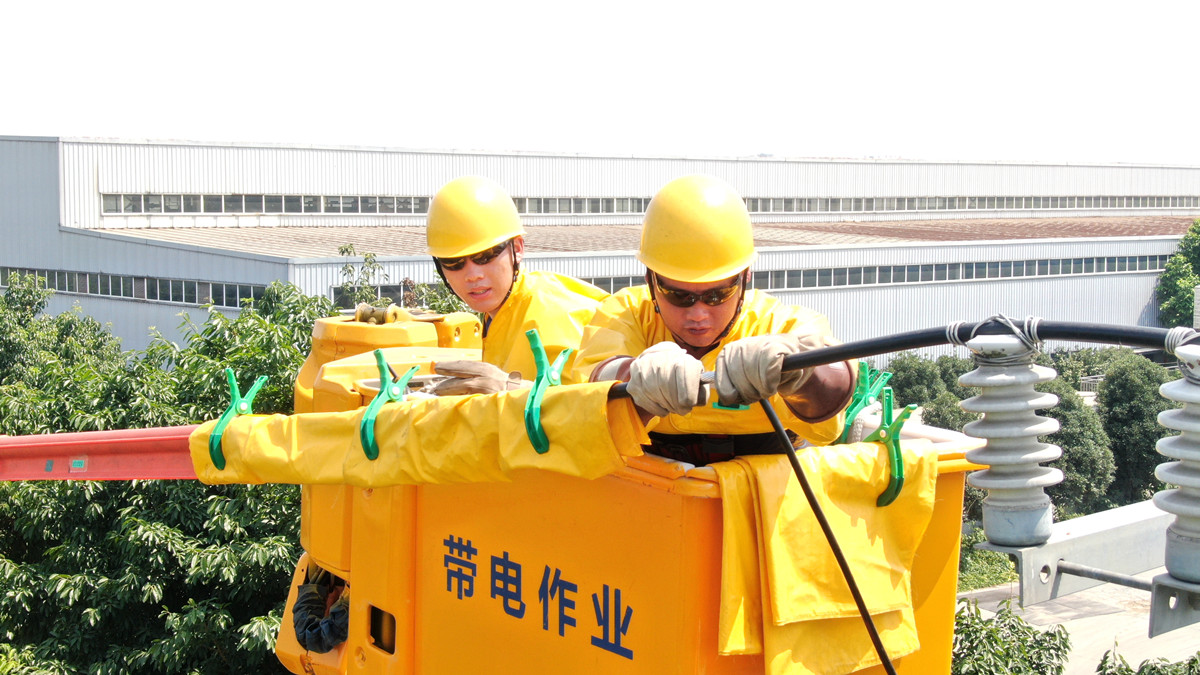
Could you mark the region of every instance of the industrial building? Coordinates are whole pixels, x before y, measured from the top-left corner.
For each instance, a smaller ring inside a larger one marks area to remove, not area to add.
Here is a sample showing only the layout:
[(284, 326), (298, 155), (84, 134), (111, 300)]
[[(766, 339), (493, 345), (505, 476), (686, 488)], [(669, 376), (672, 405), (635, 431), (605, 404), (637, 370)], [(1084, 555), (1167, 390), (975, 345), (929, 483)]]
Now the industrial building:
[(147, 345), (150, 325), (176, 339), (182, 311), (201, 319), (205, 303), (232, 312), (275, 279), (295, 283), (308, 294), (331, 295), (342, 282), (341, 244), (376, 254), (392, 286), (404, 279), (427, 283), (439, 280), (424, 249), (424, 215), (437, 188), (457, 176), (473, 174), (494, 178), (511, 192), (528, 229), (525, 267), (579, 276), (612, 291), (639, 282), (645, 270), (634, 258), (643, 208), (661, 185), (680, 175), (705, 172), (728, 180), (745, 198), (756, 227), (759, 254), (753, 282), (790, 303), (808, 305), (828, 315), (838, 336), (847, 341), (1005, 314), (1058, 320), (1157, 326), (1155, 284), (1178, 240), (1200, 213), (1200, 167), (821, 159), (620, 157), (527, 153), (492, 153), (278, 145), (0, 136), (0, 286), (13, 270), (37, 272), (57, 291), (49, 310), (63, 311), (75, 304), (112, 327), (128, 349)]

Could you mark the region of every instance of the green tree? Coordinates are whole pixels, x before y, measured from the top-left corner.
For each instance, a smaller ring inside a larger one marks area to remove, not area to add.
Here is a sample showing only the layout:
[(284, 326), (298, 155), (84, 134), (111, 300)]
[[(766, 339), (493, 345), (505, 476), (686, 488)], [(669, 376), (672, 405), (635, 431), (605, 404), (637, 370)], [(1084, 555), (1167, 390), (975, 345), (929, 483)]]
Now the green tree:
[(1159, 302), (1159, 320), (1166, 327), (1184, 326), (1189, 327), (1193, 326), (1194, 310), (1194, 290), (1200, 283), (1200, 277), (1192, 266), (1190, 262), (1180, 255), (1174, 255), (1169, 260), (1160, 278), (1156, 291)]
[(935, 362), (940, 377), (946, 390), (952, 394), (959, 400), (965, 400), (979, 392), (976, 388), (960, 386), (958, 382), (959, 377), (975, 369), (975, 364), (972, 359), (948, 355), (938, 356)]
[(978, 414), (963, 410), (960, 404), (961, 400), (953, 393), (949, 391), (942, 391), (937, 397), (923, 407), (923, 422), (928, 425), (957, 431), (961, 431), (967, 423), (978, 419)]
[(418, 284), (407, 278), (401, 284), (404, 290), (403, 301), (403, 306), (429, 309), (436, 312), (446, 314), (456, 312), (470, 312), (474, 311), (445, 284)]
[(1113, 480), (1115, 465), (1108, 437), (1096, 410), (1088, 406), (1073, 388), (1061, 378), (1037, 385), (1036, 390), (1058, 395), (1059, 401), (1056, 407), (1038, 412), (1044, 416), (1056, 419), (1060, 424), (1060, 430), (1053, 435), (1040, 438), (1043, 442), (1056, 444), (1063, 450), (1062, 458), (1052, 464), (1064, 472), (1064, 482), (1046, 489), (1061, 517), (1066, 518), (1100, 511), (1110, 507), (1107, 491)]
[(1110, 362), (1128, 351), (1127, 349), (1115, 347), (1106, 347), (1102, 348), (1078, 348), (1060, 349), (1038, 356), (1036, 363), (1055, 369), (1060, 379), (1077, 391), (1081, 389), (1082, 378), (1092, 376), (1103, 376)]
[[(206, 486), (194, 481), (43, 482), (0, 483), (0, 643), (0, 672), (183, 673), (244, 673), (283, 672), (272, 652), (293, 565), (298, 556), (299, 492), (295, 486)], [(215, 417), (229, 404), (222, 367), (233, 365), (244, 390), (257, 375), (268, 375), (268, 384), (256, 399), (256, 412), (290, 412), (292, 382), (310, 346), (312, 321), (333, 311), (328, 299), (306, 297), (291, 286), (275, 284), (233, 320), (214, 310), (203, 325), (187, 324), (184, 347), (159, 338), (144, 352), (119, 352), (116, 341), (98, 324), (71, 311), (51, 318), (42, 314), (47, 294), (31, 277), (14, 276), (0, 306), (0, 427), (8, 434), (128, 428), (197, 422)]]
[(893, 357), (886, 369), (893, 374), (887, 385), (892, 388), (896, 405), (905, 405), (912, 404), (923, 405), (932, 401), (946, 389), (940, 370), (935, 362), (911, 352), (903, 352)]
[(1107, 650), (1103, 656), (1101, 662), (1096, 669), (1097, 675), (1200, 675), (1200, 652), (1183, 661), (1172, 663), (1164, 658), (1147, 659), (1141, 662), (1136, 670), (1129, 665), (1125, 658), (1118, 654), (1113, 650)]
[(1159, 280), (1156, 292), (1159, 303), (1160, 319), (1163, 325), (1168, 327), (1181, 326), (1191, 327), (1193, 322), (1194, 302), (1194, 289), (1200, 282), (1200, 220), (1196, 220), (1181, 239), (1179, 249), (1170, 259)]
[(1146, 499), (1163, 485), (1154, 476), (1155, 467), (1165, 460), (1155, 449), (1157, 441), (1170, 431), (1156, 422), (1158, 413), (1175, 405), (1157, 392), (1160, 386), (1171, 379), (1170, 374), (1161, 366), (1127, 350), (1123, 354), (1112, 361), (1098, 391), (1097, 400), (1104, 429), (1109, 438), (1116, 465), (1110, 495), (1116, 505), (1125, 505)]
[[(379, 287), (389, 281), (389, 276), (378, 261), (375, 252), (363, 252), (361, 263), (349, 259), (341, 269), (342, 282), (337, 300), (339, 306), (353, 308), (359, 303), (365, 303), (375, 306), (384, 307), (392, 303), (392, 299), (383, 295)], [(339, 255), (348, 258), (356, 258), (358, 254), (353, 244), (342, 244), (338, 250)]]
[(1062, 625), (1056, 625), (1045, 631), (1040, 631), (1026, 622), (1011, 609), (1011, 600), (1003, 603), (992, 618), (984, 617), (975, 601), (962, 601), (956, 614), (950, 673), (957, 675), (1062, 675), (1070, 652), (1070, 637)]

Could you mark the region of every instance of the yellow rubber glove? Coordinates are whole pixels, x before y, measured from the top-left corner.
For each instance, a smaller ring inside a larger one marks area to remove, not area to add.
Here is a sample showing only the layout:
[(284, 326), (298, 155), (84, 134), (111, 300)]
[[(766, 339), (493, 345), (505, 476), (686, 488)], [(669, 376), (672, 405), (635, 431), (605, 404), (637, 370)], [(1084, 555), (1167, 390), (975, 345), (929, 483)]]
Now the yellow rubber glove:
[(522, 380), (518, 372), (506, 373), (494, 365), (485, 362), (469, 360), (455, 360), (435, 363), (434, 372), (448, 377), (430, 386), (429, 392), (438, 396), (446, 396), (476, 394), (492, 394), (531, 386), (530, 382)]
[(630, 378), (627, 390), (638, 407), (650, 414), (661, 417), (670, 413), (685, 415), (701, 402), (700, 378), (703, 368), (701, 362), (688, 354), (677, 343), (664, 341), (650, 346), (630, 364)]
[(783, 373), (782, 368), (784, 357), (804, 350), (800, 336), (789, 334), (774, 334), (747, 337), (731, 343), (723, 348), (716, 358), (715, 384), (720, 403), (727, 406), (747, 404), (768, 398), (778, 393), (786, 397), (795, 394), (809, 378), (809, 371), (802, 369)]

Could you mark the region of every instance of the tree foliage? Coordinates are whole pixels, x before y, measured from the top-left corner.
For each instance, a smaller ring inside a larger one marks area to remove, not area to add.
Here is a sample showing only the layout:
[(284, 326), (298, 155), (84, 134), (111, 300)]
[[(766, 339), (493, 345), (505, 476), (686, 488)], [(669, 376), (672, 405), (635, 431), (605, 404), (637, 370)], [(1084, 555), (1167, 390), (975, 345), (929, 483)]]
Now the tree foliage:
[(1103, 656), (1101, 661), (1096, 670), (1097, 675), (1200, 675), (1200, 652), (1185, 660), (1173, 663), (1164, 658), (1147, 659), (1141, 662), (1136, 670), (1130, 666), (1126, 659), (1114, 650), (1107, 650)]
[(1200, 220), (1196, 220), (1182, 238), (1177, 252), (1169, 259), (1166, 267), (1160, 277), (1156, 292), (1159, 303), (1160, 319), (1163, 325), (1169, 327), (1180, 326), (1191, 327), (1193, 323), (1194, 303), (1194, 289), (1200, 282)]
[(1145, 500), (1154, 492), (1163, 487), (1154, 475), (1154, 469), (1165, 459), (1156, 452), (1156, 442), (1170, 431), (1157, 423), (1157, 415), (1175, 404), (1159, 395), (1158, 388), (1173, 377), (1162, 367), (1130, 351), (1126, 351), (1111, 362), (1105, 377), (1099, 388), (1097, 398), (1104, 429), (1109, 437), (1116, 465), (1110, 496), (1117, 506)]
[(935, 362), (911, 352), (902, 352), (894, 357), (888, 365), (887, 370), (893, 374), (887, 385), (892, 388), (896, 406), (912, 404), (923, 405), (932, 401), (947, 389), (938, 366)]
[(1060, 378), (1036, 386), (1036, 390), (1054, 394), (1060, 399), (1056, 407), (1038, 413), (1058, 421), (1061, 429), (1051, 436), (1041, 437), (1041, 441), (1058, 445), (1063, 451), (1062, 457), (1051, 465), (1063, 470), (1064, 478), (1060, 484), (1046, 489), (1062, 519), (1104, 510), (1111, 506), (1106, 492), (1113, 481), (1115, 465), (1110, 443), (1097, 411), (1086, 404), (1073, 387)]
[(338, 255), (348, 258), (340, 270), (342, 279), (337, 300), (339, 306), (351, 308), (362, 302), (375, 306), (386, 306), (394, 301), (390, 298), (383, 296), (379, 287), (389, 280), (389, 276), (378, 261), (375, 252), (365, 252), (361, 254), (362, 262), (357, 262), (353, 259), (359, 256), (354, 245), (349, 243), (339, 246)]
[(1056, 625), (1045, 631), (1040, 631), (1026, 622), (1011, 609), (1011, 601), (1004, 602), (993, 617), (984, 617), (975, 601), (962, 601), (956, 613), (951, 665), (951, 675), (1062, 675), (1070, 652), (1070, 637), (1062, 625)]
[[(282, 672), (272, 650), (293, 565), (299, 554), (299, 490), (293, 486), (206, 486), (194, 481), (62, 482), (0, 483), (0, 644), (0, 672), (117, 673), (239, 673)], [(293, 379), (310, 347), (312, 321), (333, 311), (329, 300), (306, 297), (290, 285), (273, 284), (235, 319), (211, 309), (205, 324), (186, 324), (183, 346), (157, 337), (145, 352), (122, 352), (106, 328), (74, 311), (51, 317), (42, 314), (48, 294), (32, 277), (12, 276), (0, 307), (0, 430), (11, 435), (171, 425), (216, 418), (229, 402), (223, 367), (234, 367), (244, 391), (257, 375), (268, 375), (268, 383), (255, 400), (255, 412), (290, 412)]]
[(1038, 364), (1053, 368), (1058, 372), (1058, 378), (1077, 391), (1081, 389), (1083, 377), (1103, 376), (1113, 360), (1127, 353), (1129, 349), (1118, 347), (1104, 347), (1102, 348), (1082, 348), (1060, 349), (1047, 353), (1039, 354), (1036, 360)]

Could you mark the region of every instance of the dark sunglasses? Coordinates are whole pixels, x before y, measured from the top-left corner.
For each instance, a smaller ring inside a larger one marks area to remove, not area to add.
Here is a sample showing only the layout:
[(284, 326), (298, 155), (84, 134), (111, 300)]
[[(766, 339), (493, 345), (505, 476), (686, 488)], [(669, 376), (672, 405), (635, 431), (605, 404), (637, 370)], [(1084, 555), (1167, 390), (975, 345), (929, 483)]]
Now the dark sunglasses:
[(445, 270), (456, 271), (462, 269), (465, 265), (468, 259), (480, 266), (487, 265), (501, 255), (509, 245), (512, 240), (507, 240), (493, 247), (469, 256), (444, 258), (435, 258), (441, 268)]
[(743, 275), (739, 274), (731, 285), (724, 287), (710, 289), (698, 294), (667, 287), (663, 285), (660, 278), (655, 273), (654, 278), (659, 294), (665, 301), (674, 306), (685, 308), (693, 306), (698, 300), (709, 306), (718, 306), (728, 301), (737, 293), (741, 286)]

